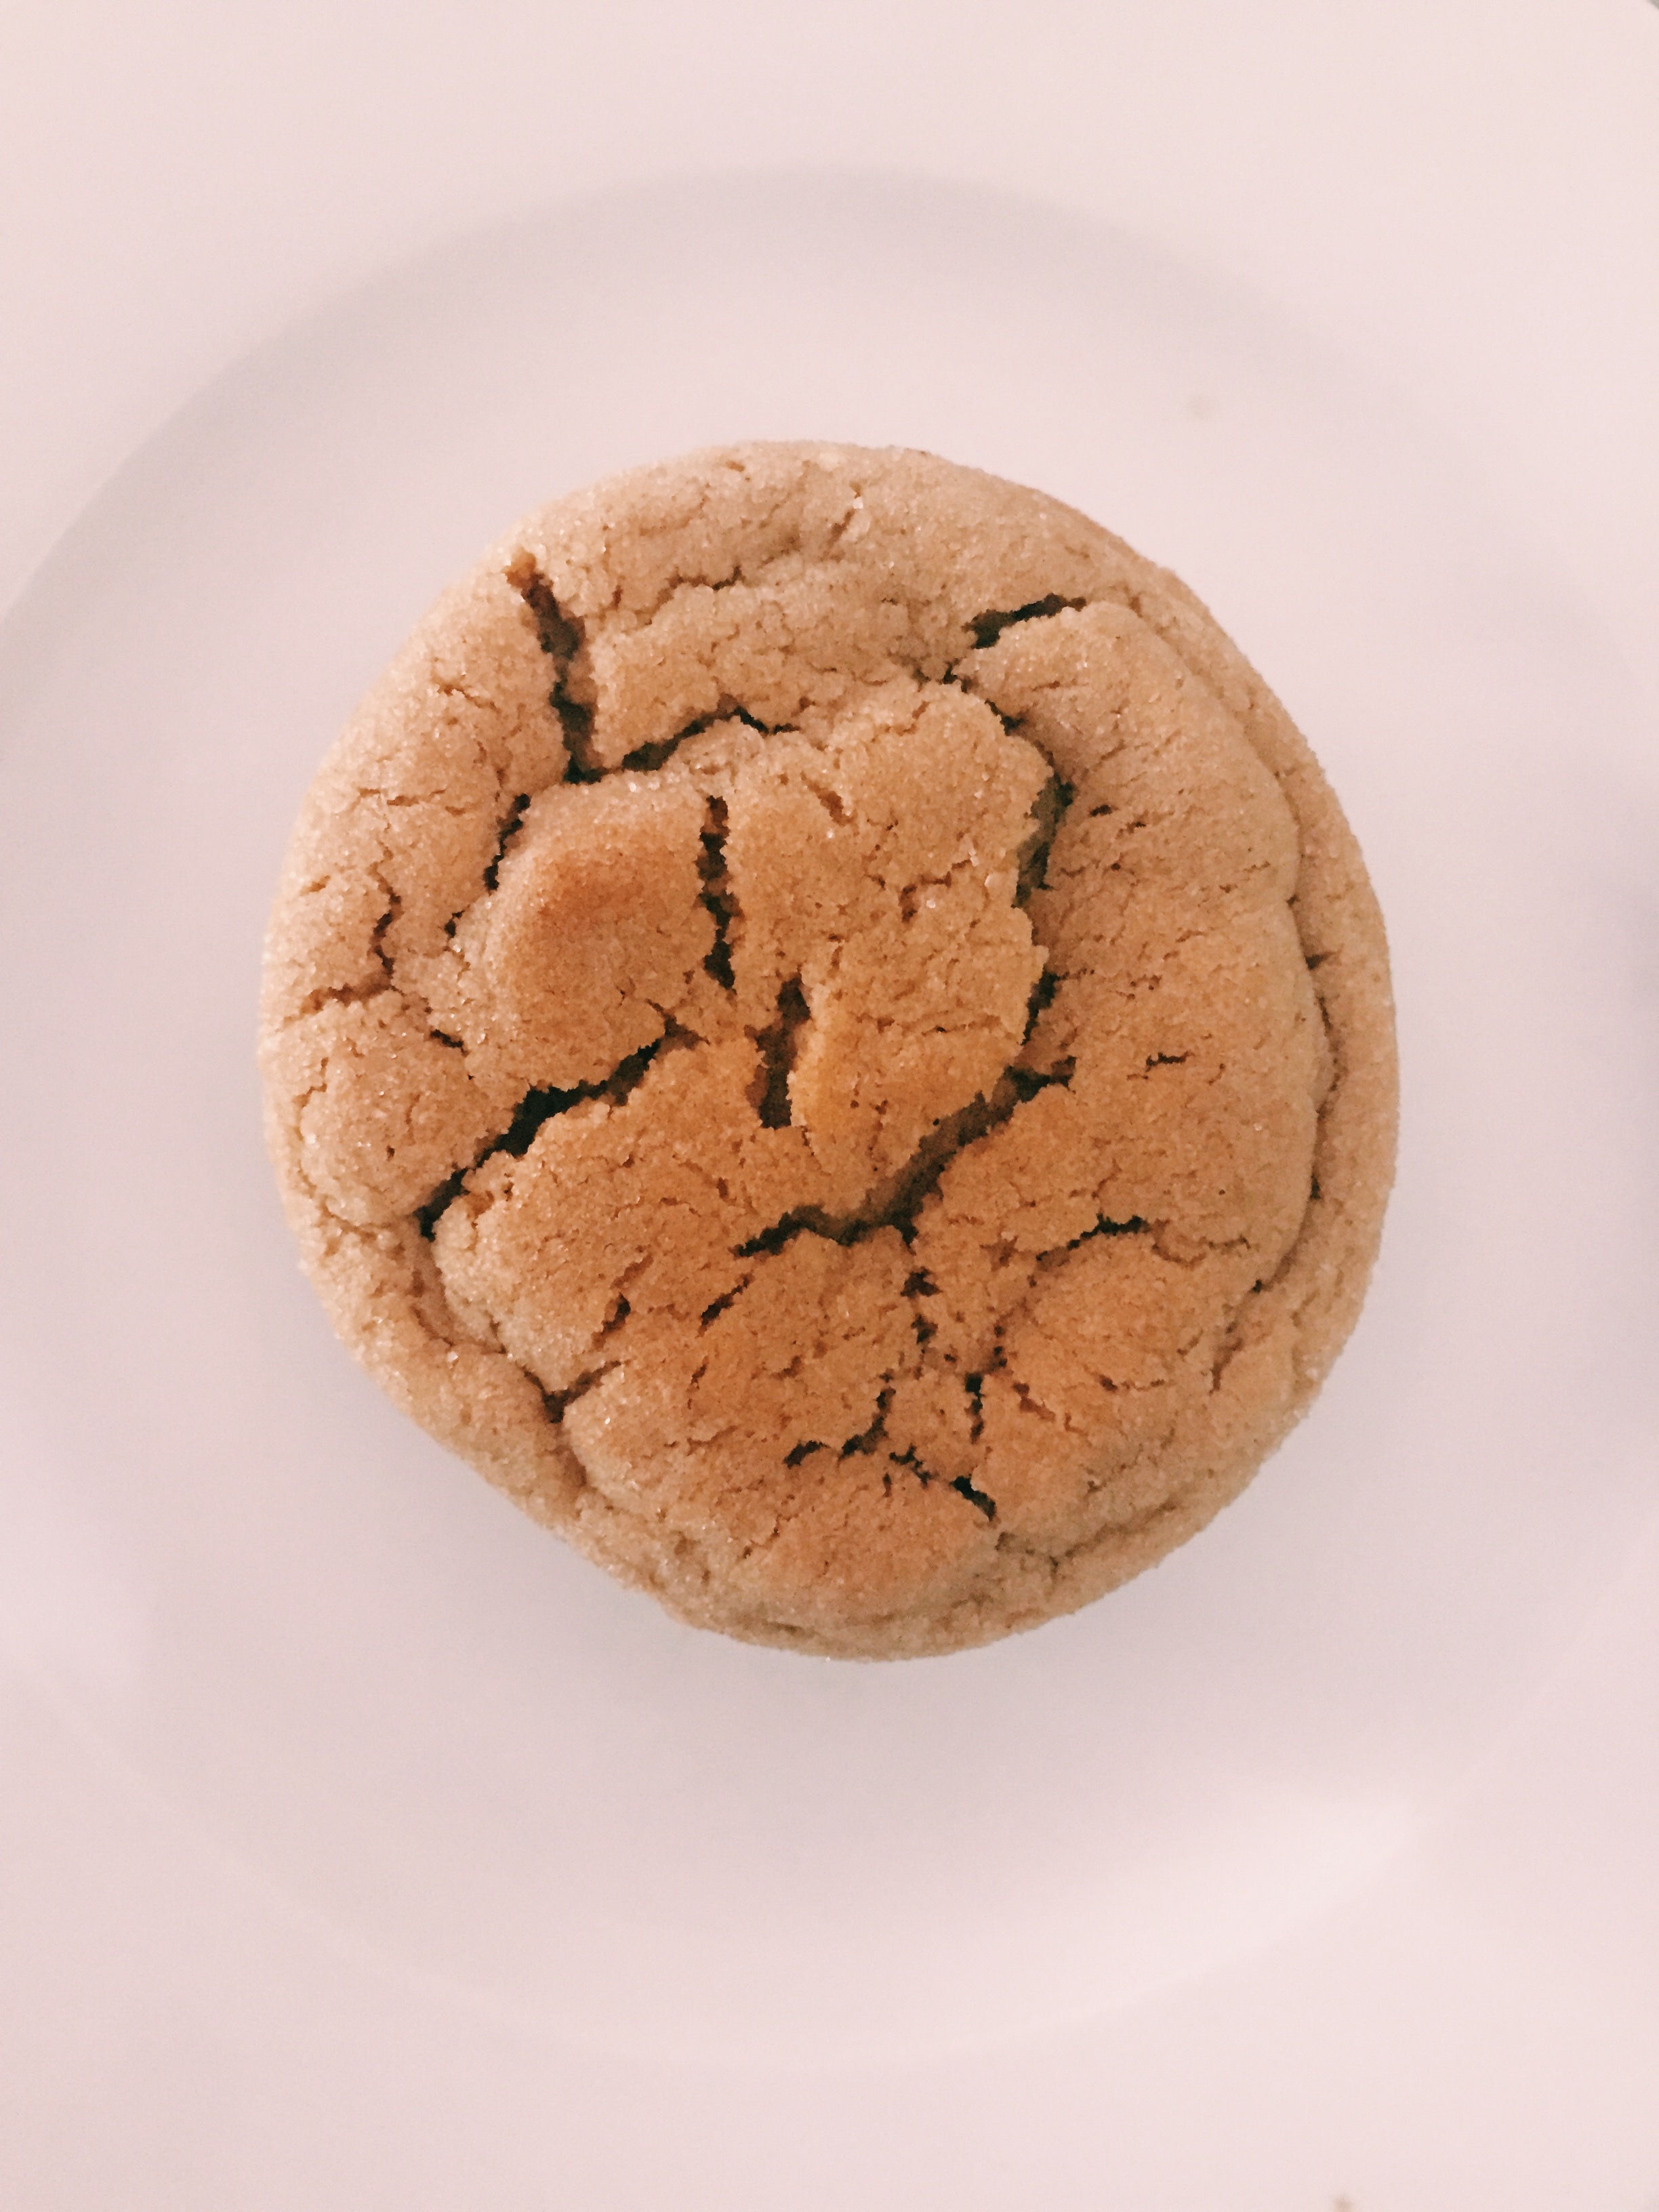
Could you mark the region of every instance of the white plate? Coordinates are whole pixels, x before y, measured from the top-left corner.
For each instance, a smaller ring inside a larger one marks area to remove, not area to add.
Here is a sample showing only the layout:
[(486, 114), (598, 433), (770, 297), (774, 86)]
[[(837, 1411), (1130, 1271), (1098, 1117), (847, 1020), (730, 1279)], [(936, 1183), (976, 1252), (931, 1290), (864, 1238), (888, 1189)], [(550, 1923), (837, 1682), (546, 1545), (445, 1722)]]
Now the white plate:
[[(238, 367), (137, 457), (76, 526), (0, 633), (9, 1020), (4, 1511), (0, 1631), (104, 1746), (254, 1874), (463, 2008), (507, 2014), (592, 2051), (803, 2062), (958, 2049), (1134, 2005), (1257, 1948), (1367, 1880), (1435, 1810), (1581, 1621), (1642, 1519), (1656, 1419), (1646, 1224), (1627, 1208), (1650, 1133), (1626, 1043), (1641, 1006), (1638, 930), (1651, 866), (1651, 747), (1615, 656), (1567, 584), (1519, 547), (1460, 458), (1402, 404), (1254, 301), (1086, 222), (965, 190), (787, 178), (641, 189), (475, 239), (360, 293)], [(1391, 922), (1404, 1056), (1405, 1143), (1383, 1261), (1360, 1329), (1309, 1421), (1215, 1528), (1129, 1589), (1030, 1637), (948, 1660), (876, 1668), (804, 1661), (684, 1632), (564, 1551), (396, 1416), (337, 1347), (293, 1263), (260, 1150), (251, 1043), (259, 931), (298, 796), (345, 711), (434, 591), (523, 507), (623, 465), (717, 440), (759, 434), (921, 444), (1078, 503), (1189, 580), (1287, 700), (1350, 809)]]

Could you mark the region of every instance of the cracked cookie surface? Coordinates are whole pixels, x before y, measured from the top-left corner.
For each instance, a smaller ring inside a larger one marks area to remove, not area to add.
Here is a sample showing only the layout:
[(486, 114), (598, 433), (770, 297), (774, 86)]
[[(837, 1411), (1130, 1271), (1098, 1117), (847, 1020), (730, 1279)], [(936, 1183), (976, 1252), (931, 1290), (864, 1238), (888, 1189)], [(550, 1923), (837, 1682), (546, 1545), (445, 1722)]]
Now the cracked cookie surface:
[(823, 1653), (899, 1656), (982, 1642), (1079, 1605), (1163, 1556), (1233, 1497), (1310, 1400), (1359, 1309), (1392, 1171), (1395, 1071), (1383, 932), (1354, 842), (1307, 747), (1253, 672), (1185, 588), (1080, 515), (1036, 493), (914, 453), (762, 444), (637, 471), (531, 516), (434, 608), (352, 719), (306, 799), (272, 915), (260, 1030), (270, 1142), (301, 1255), (341, 1335), (406, 1411), (589, 1554), (699, 1625)]

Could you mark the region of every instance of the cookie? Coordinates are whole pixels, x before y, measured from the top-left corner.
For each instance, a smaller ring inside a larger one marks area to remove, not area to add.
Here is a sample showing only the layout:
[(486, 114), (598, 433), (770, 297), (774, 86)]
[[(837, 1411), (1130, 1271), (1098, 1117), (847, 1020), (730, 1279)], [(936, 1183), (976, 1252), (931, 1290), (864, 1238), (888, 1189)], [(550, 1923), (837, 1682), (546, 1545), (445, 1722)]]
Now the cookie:
[(933, 1654), (992, 1639), (1081, 1605), (1160, 1559), (1232, 1498), (1310, 1401), (1358, 1313), (1392, 1174), (1396, 1085), (1385, 937), (1356, 844), (1315, 761), (1282, 709), (1190, 592), (1083, 516), (1041, 495), (919, 453), (777, 444), (720, 449), (628, 474), (531, 515), (434, 608), (354, 715), (304, 802), (270, 920), (260, 1025), (270, 1144), (301, 1257), (340, 1335), (401, 1407), (539, 1519), (686, 1620), (755, 1640), (847, 1656)]

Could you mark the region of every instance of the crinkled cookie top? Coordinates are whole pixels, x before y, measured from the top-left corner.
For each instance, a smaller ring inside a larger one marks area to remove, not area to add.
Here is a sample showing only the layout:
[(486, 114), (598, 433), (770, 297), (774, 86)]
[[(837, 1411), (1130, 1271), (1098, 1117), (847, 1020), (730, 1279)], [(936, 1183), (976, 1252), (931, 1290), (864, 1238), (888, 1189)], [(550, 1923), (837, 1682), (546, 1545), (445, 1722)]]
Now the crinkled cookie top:
[(760, 1639), (867, 1656), (951, 1649), (1068, 1609), (1164, 1553), (1232, 1495), (1310, 1398), (1358, 1309), (1393, 1159), (1392, 1034), (1382, 930), (1353, 842), (1304, 743), (1195, 600), (1093, 524), (1040, 495), (921, 454), (799, 446), (740, 447), (631, 474), (532, 516), (434, 611), (351, 722), (306, 800), (271, 924), (262, 1034), (272, 1148), (305, 1259), (344, 1339), (414, 1416), (584, 1548), (691, 1620)]

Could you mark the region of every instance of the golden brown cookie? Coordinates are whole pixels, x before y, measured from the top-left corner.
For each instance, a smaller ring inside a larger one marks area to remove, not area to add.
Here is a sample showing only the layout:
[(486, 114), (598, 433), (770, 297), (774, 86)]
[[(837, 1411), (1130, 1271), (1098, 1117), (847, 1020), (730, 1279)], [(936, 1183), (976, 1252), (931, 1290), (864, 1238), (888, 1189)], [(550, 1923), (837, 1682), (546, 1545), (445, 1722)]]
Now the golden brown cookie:
[(1307, 1405), (1358, 1314), (1392, 1174), (1396, 1085), (1384, 933), (1354, 841), (1306, 744), (1236, 649), (1181, 583), (1055, 501), (921, 453), (794, 444), (716, 450), (624, 476), (532, 515), (434, 609), (351, 720), (306, 799), (271, 918), (260, 1036), (271, 1148), (303, 1260), (341, 1335), (400, 1406), (552, 1528), (690, 1621), (808, 1651), (872, 1656), (937, 1652), (993, 1638), (1080, 1605), (1159, 1559), (1232, 1498)]

